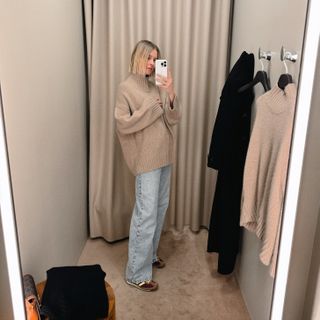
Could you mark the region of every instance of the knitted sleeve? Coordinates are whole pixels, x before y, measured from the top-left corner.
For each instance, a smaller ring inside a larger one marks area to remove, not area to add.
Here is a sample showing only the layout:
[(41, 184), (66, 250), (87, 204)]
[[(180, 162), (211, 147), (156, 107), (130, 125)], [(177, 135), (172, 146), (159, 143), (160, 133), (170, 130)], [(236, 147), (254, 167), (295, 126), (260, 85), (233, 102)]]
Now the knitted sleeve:
[(149, 97), (144, 100), (140, 108), (136, 110), (130, 106), (123, 93), (119, 90), (116, 102), (115, 113), (115, 117), (118, 131), (123, 134), (131, 134), (142, 130), (150, 125), (159, 117), (163, 114), (163, 110), (160, 103), (157, 99), (153, 97)]
[(170, 99), (167, 97), (166, 97), (164, 106), (165, 116), (169, 125), (174, 125), (178, 123), (180, 121), (181, 117), (181, 111), (179, 99), (176, 96), (172, 104), (170, 104)]

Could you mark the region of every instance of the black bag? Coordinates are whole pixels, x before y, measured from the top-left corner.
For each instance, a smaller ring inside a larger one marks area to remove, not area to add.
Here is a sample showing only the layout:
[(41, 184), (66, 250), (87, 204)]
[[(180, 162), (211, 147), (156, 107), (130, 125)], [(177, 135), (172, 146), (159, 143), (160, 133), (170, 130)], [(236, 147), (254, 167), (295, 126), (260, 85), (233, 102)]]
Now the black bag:
[(95, 320), (99, 318), (107, 317), (108, 313), (108, 298), (104, 279), (106, 274), (99, 265), (89, 265), (85, 266), (78, 266), (56, 267), (52, 268), (47, 271), (47, 278), (41, 301), (42, 307), (46, 310), (50, 320), (70, 320), (74, 319)]

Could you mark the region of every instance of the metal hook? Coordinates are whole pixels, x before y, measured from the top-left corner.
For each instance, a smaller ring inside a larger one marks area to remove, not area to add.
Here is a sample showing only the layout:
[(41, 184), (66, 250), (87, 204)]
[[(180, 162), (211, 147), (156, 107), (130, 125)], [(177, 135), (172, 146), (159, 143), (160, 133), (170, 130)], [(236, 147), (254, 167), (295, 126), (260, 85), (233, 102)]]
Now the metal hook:
[(264, 71), (264, 66), (262, 62), (262, 58), (263, 59), (270, 61), (272, 56), (271, 51), (262, 51), (260, 47), (259, 48), (258, 53), (258, 57), (261, 64), (262, 71)]
[(285, 60), (291, 61), (292, 62), (296, 62), (297, 58), (298, 58), (298, 54), (295, 52), (286, 51), (286, 50), (283, 45), (281, 48), (280, 57), (281, 61), (283, 61), (285, 68), (287, 74), (288, 72), (288, 68)]
[(260, 47), (259, 50), (258, 54), (259, 58), (260, 59), (265, 59), (269, 61), (271, 60), (272, 55), (271, 51), (262, 51)]

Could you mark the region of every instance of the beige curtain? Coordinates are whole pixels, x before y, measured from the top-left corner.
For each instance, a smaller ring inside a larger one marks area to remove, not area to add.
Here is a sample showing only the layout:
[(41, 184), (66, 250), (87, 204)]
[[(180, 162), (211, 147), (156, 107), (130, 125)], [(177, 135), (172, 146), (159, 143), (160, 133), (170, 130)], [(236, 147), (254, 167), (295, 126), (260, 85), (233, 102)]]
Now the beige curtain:
[(179, 96), (183, 110), (183, 118), (177, 129), (176, 162), (173, 168), (170, 206), (167, 215), (166, 228), (173, 227), (178, 231), (188, 226), (195, 232), (202, 226), (207, 226), (210, 215), (215, 182), (215, 171), (206, 167), (207, 156), (214, 120), (219, 103), (219, 97), (225, 80), (228, 56), (230, 1), (221, 0), (84, 0), (85, 20), (87, 43), (90, 111), (90, 156), (89, 197), (90, 237), (102, 237), (109, 241), (114, 241), (128, 236), (131, 214), (134, 203), (134, 178), (126, 167), (115, 131), (114, 110), (115, 98), (117, 86), (127, 75), (131, 52), (136, 42), (142, 39), (151, 40), (159, 46), (163, 57), (167, 58), (171, 67), (177, 95)]

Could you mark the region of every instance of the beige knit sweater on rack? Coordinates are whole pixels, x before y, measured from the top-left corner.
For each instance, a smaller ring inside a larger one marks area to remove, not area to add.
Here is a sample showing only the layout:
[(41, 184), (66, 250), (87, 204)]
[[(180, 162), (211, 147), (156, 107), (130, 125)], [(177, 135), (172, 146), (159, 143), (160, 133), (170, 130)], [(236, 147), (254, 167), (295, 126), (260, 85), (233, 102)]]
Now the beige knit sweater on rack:
[(173, 159), (174, 132), (172, 127), (179, 122), (181, 115), (178, 98), (176, 96), (171, 106), (168, 95), (161, 99), (159, 89), (154, 83), (144, 76), (135, 74), (130, 74), (119, 86), (116, 102), (115, 113), (117, 132), (122, 149), (127, 165), (134, 175), (149, 171), (171, 164)]
[(260, 260), (266, 265), (270, 265), (270, 275), (274, 276), (277, 258), (280, 227), (286, 181), (287, 171), (291, 140), (296, 96), (296, 88), (295, 84), (288, 84), (283, 92), (277, 85), (256, 100), (256, 114), (251, 135), (245, 164), (242, 197), (242, 204), (240, 221), (240, 225), (255, 233), (262, 241), (262, 245), (260, 255)]

